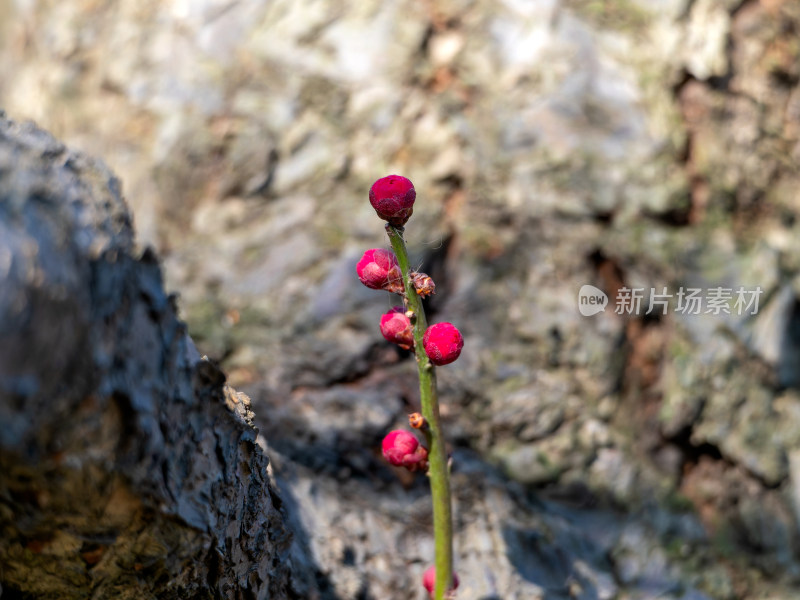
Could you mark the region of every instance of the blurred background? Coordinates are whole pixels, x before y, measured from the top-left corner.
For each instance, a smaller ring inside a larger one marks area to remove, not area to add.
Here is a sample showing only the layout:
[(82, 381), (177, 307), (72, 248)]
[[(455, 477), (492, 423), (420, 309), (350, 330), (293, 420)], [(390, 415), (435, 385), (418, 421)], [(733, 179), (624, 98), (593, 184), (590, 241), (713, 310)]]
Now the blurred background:
[[(405, 234), (415, 262), (436, 280), (437, 294), (428, 304), (430, 320), (455, 322), (467, 340), (460, 360), (438, 370), (446, 430), (453, 447), (460, 599), (790, 599), (800, 597), (800, 93), (800, 3), (795, 0), (109, 0), (0, 0), (0, 107), (14, 120), (32, 119), (72, 147), (102, 158), (121, 178), (142, 247), (153, 246), (162, 258), (167, 289), (179, 293), (179, 308), (201, 353), (220, 361), (234, 387), (249, 394), (295, 531), (293, 554), (295, 597), (335, 599), (424, 598), (419, 576), (433, 558), (427, 481), (393, 470), (380, 459), (380, 438), (403, 423), (419, 401), (413, 358), (382, 340), (377, 323), (396, 298), (361, 287), (354, 266), (364, 249), (389, 245), (366, 196), (373, 180), (394, 172), (414, 181), (418, 200)], [(679, 289), (761, 289), (757, 311), (686, 314), (676, 310)], [(578, 312), (578, 291), (592, 284), (611, 298), (606, 310), (590, 317)], [(641, 311), (616, 311), (614, 302), (623, 288), (644, 289)], [(645, 314), (652, 288), (674, 295), (668, 308)]]

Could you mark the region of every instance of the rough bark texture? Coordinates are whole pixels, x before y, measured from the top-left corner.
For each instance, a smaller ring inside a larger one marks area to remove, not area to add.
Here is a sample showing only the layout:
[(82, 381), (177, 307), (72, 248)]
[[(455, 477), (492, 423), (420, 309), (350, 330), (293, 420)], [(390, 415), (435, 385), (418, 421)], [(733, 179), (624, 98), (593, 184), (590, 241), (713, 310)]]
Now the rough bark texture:
[(15, 125), (0, 112), (0, 424), (0, 577), (4, 598), (285, 598), (289, 571), (283, 556), (290, 543), (280, 504), (268, 477), (268, 458), (256, 442), (248, 398), (226, 386), (224, 374), (199, 356), (162, 285), (160, 267), (152, 251), (134, 257), (132, 223), (117, 180), (103, 164), (71, 151), (34, 125)]

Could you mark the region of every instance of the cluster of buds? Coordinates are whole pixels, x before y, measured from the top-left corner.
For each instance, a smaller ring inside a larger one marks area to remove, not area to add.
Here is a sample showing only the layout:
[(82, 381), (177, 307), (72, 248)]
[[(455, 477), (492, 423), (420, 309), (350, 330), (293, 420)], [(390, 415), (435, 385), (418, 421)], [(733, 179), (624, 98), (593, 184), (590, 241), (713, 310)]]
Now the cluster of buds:
[[(396, 256), (391, 250), (381, 249), (370, 249), (363, 254), (356, 267), (359, 278), (364, 285), (372, 289), (383, 290), (402, 295), (404, 294), (404, 287), (401, 273)], [(424, 273), (410, 271), (411, 281), (416, 293), (421, 297), (425, 298), (435, 293), (435, 285), (431, 277)]]
[[(439, 323), (429, 326), (423, 333), (424, 313), (419, 321), (415, 310), (422, 310), (418, 300), (411, 299), (414, 310), (409, 310), (409, 293), (425, 298), (435, 293), (435, 284), (428, 274), (408, 270), (406, 250), (401, 245), (403, 264), (402, 270), (396, 254), (388, 249), (371, 249), (366, 251), (355, 267), (360, 281), (369, 288), (399, 294), (403, 299), (403, 306), (394, 306), (380, 317), (380, 332), (386, 340), (406, 350), (415, 350), (422, 369), (430, 367), (421, 354), (421, 349), (431, 364), (438, 366), (450, 364), (459, 357), (464, 343), (462, 335), (452, 323)], [(387, 229), (391, 236), (402, 230), (412, 214), (416, 193), (411, 181), (399, 175), (390, 175), (375, 181), (369, 192), (369, 200), (379, 217), (388, 222)], [(382, 455), (392, 465), (413, 471), (428, 471), (428, 451), (411, 431), (393, 430), (382, 441)], [(430, 443), (432, 433), (426, 420), (420, 413), (414, 413), (408, 417), (411, 427), (420, 430)], [(423, 585), (433, 598), (436, 576), (434, 566), (424, 573)], [(457, 576), (453, 572), (451, 588), (445, 596), (450, 598), (459, 584)], [(416, 345), (421, 342), (422, 348)]]
[[(375, 181), (369, 192), (370, 201), (379, 216), (395, 227), (403, 227), (412, 213), (416, 194), (411, 180), (397, 175), (391, 175)], [(356, 270), (361, 283), (372, 289), (383, 290), (398, 294), (405, 298), (405, 290), (402, 273), (396, 255), (390, 250), (377, 248), (366, 251), (356, 265)], [(423, 347), (433, 365), (441, 366), (454, 362), (460, 355), (463, 345), (463, 339), (457, 328), (450, 323), (439, 323), (428, 328), (424, 334)], [(413, 325), (414, 314), (403, 307), (394, 307), (381, 317), (380, 329), (384, 338), (404, 349), (414, 348)], [(411, 271), (409, 277), (416, 294), (423, 298), (435, 294), (435, 285), (431, 277), (424, 273)]]

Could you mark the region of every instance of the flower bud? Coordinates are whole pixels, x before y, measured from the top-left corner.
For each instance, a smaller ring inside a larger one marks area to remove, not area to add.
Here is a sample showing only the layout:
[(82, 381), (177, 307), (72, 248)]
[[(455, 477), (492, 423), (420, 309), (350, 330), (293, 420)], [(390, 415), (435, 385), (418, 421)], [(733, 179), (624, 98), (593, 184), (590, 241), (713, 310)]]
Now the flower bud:
[(424, 273), (412, 271), (410, 274), (416, 293), (420, 296), (424, 298), (435, 293), (435, 285), (431, 277)]
[(409, 424), (412, 428), (416, 429), (420, 429), (427, 426), (427, 422), (421, 413), (417, 412), (409, 414)]
[(394, 343), (404, 349), (408, 350), (414, 346), (412, 323), (402, 307), (394, 307), (381, 317), (380, 324), (380, 329), (383, 336), (387, 341)]
[(427, 461), (428, 453), (426, 449), (420, 445), (416, 437), (408, 431), (402, 430), (394, 430), (385, 436), (382, 443), (382, 452), (384, 457), (390, 463), (395, 466), (403, 466), (414, 472), (419, 468), (423, 469), (427, 467)]
[(413, 184), (409, 179), (398, 175), (390, 175), (377, 180), (370, 189), (369, 194), (370, 203), (376, 211), (379, 217), (397, 228), (405, 225), (412, 213), (416, 194)]
[[(423, 585), (431, 597), (433, 596), (435, 586), (436, 574), (435, 566), (430, 566), (425, 572), (423, 576)], [(451, 592), (457, 589), (460, 583), (457, 574), (453, 572), (452, 577), (452, 587), (447, 591)]]
[(426, 353), (429, 358), (434, 365), (441, 366), (454, 362), (459, 356), (463, 347), (463, 338), (457, 328), (450, 323), (445, 322), (436, 324), (428, 327), (423, 337), (423, 346)]
[(365, 252), (356, 267), (357, 273), (360, 280), (364, 285), (372, 289), (381, 289), (396, 293), (403, 293), (402, 274), (395, 254), (389, 250), (383, 249), (370, 249)]

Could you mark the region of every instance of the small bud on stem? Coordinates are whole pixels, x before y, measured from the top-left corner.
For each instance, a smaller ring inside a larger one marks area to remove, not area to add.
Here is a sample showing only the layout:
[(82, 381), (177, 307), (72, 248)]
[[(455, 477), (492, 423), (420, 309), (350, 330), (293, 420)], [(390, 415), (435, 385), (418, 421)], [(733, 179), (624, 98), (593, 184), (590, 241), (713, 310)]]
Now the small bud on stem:
[(417, 470), (425, 470), (427, 466), (428, 451), (420, 445), (416, 437), (409, 432), (402, 430), (395, 430), (386, 435), (382, 443), (382, 451), (384, 458), (394, 466), (402, 466), (413, 472)]
[(423, 338), (423, 345), (426, 353), (432, 363), (438, 366), (446, 365), (455, 361), (459, 356), (464, 344), (462, 335), (456, 327), (450, 323), (437, 323), (429, 327), (426, 331)]
[(435, 285), (431, 277), (424, 273), (412, 271), (411, 276), (412, 282), (415, 290), (418, 295), (424, 298), (435, 293)]
[[(425, 572), (423, 576), (423, 585), (428, 592), (431, 598), (433, 597), (433, 592), (435, 587), (436, 575), (436, 570), (435, 566), (430, 566)], [(460, 582), (456, 573), (452, 573), (452, 585), (447, 592), (449, 594), (455, 591), (458, 587)]]
[(414, 340), (412, 326), (410, 319), (405, 313), (402, 307), (396, 306), (391, 309), (381, 317), (380, 326), (381, 333), (386, 340), (396, 344), (402, 348), (408, 350), (414, 347)]
[(401, 273), (396, 255), (391, 251), (379, 248), (367, 250), (357, 264), (356, 268), (360, 281), (367, 287), (372, 289), (385, 290), (395, 293), (403, 294), (404, 290)]
[(409, 424), (412, 428), (416, 429), (420, 429), (427, 428), (427, 423), (425, 419), (420, 412), (414, 412), (409, 415)]
[(376, 211), (379, 217), (395, 227), (403, 227), (412, 214), (416, 194), (413, 184), (407, 178), (396, 175), (390, 175), (377, 180), (372, 186), (369, 192), (370, 203)]

